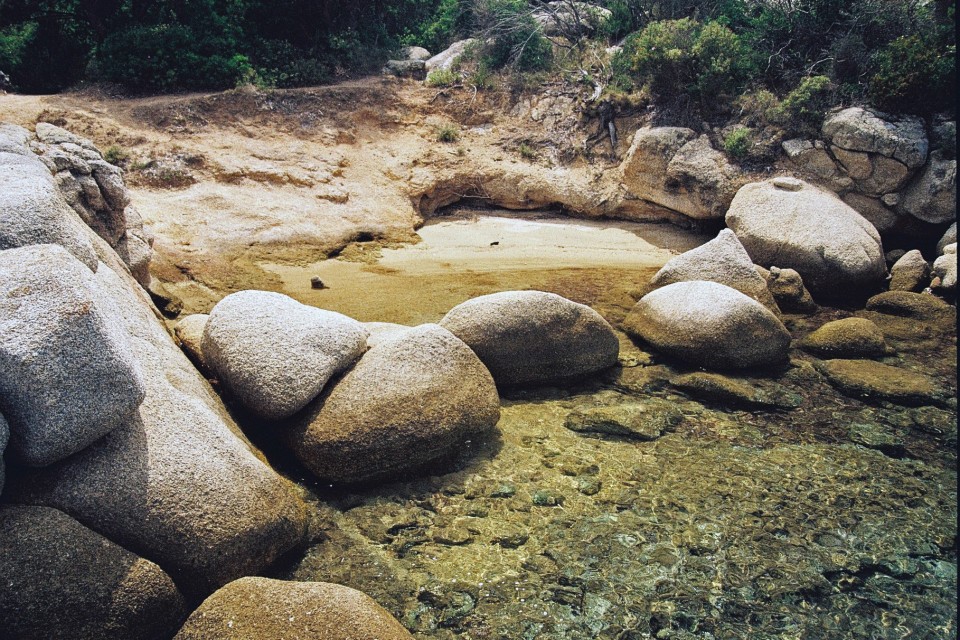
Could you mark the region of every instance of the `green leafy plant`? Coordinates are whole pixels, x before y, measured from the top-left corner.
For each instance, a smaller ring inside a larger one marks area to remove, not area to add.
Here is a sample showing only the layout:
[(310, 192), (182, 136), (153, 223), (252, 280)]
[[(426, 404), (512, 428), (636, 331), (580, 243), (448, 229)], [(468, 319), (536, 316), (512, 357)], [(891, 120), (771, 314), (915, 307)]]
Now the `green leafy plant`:
[(532, 160), (537, 157), (537, 151), (530, 145), (525, 141), (520, 143), (518, 147), (518, 152), (523, 159)]
[(118, 145), (111, 145), (103, 153), (104, 160), (109, 163), (118, 166), (124, 166), (130, 159), (130, 153)]
[(868, 89), (869, 96), (877, 106), (887, 110), (929, 113), (947, 107), (954, 98), (956, 90), (956, 49), (954, 45), (940, 46), (931, 39), (916, 34), (898, 38), (874, 55), (875, 74), (870, 78)]
[(523, 0), (475, 0), (474, 13), (479, 29), (478, 38), (483, 44), (480, 52), (481, 62), (492, 69), (507, 67), (520, 71), (535, 71), (549, 68), (552, 63), (552, 45), (543, 35), (540, 27), (533, 17), (531, 7)]
[(819, 130), (826, 112), (833, 102), (832, 95), (834, 88), (829, 78), (825, 76), (811, 76), (802, 79), (798, 85), (772, 111), (774, 121), (792, 131), (799, 133), (814, 133)]
[(425, 81), (427, 86), (436, 87), (448, 87), (454, 85), (459, 79), (459, 74), (449, 69), (435, 69), (428, 74)]
[(459, 130), (456, 126), (448, 124), (440, 126), (437, 130), (437, 141), (444, 143), (452, 143), (458, 141), (460, 136)]
[(750, 130), (745, 127), (738, 127), (725, 137), (724, 142), (724, 148), (726, 152), (736, 159), (743, 159), (748, 155), (753, 142)]

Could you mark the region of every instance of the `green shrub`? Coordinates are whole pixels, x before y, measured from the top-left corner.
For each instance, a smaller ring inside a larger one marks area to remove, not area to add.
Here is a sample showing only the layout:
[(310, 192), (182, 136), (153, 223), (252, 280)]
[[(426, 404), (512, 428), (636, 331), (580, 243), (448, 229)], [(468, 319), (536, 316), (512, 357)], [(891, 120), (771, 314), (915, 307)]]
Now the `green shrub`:
[[(89, 35), (82, 29), (78, 20), (68, 17), (58, 18), (53, 14), (47, 14), (37, 19), (4, 26), (0, 31), (0, 70), (8, 73), (15, 88), (26, 93), (50, 93), (59, 91), (77, 82), (82, 78), (87, 62), (91, 45)], [(0, 10), (4, 3), (0, 1)]]
[(917, 35), (897, 38), (874, 56), (875, 74), (869, 79), (868, 92), (871, 99), (877, 106), (885, 110), (929, 113), (950, 107), (956, 91), (955, 46), (939, 46), (931, 40)]
[(724, 148), (726, 152), (736, 159), (744, 159), (748, 154), (752, 145), (752, 138), (750, 130), (745, 127), (738, 127), (731, 132), (724, 140)]
[(444, 143), (452, 143), (458, 141), (460, 136), (458, 128), (453, 125), (447, 124), (437, 128), (437, 141)]
[(734, 104), (738, 108), (741, 121), (751, 126), (761, 127), (771, 124), (777, 119), (780, 102), (776, 95), (767, 89), (760, 89), (748, 92), (741, 95), (735, 100)]
[(813, 133), (819, 130), (826, 112), (833, 103), (833, 93), (834, 87), (827, 76), (811, 76), (802, 79), (797, 87), (790, 92), (773, 111), (774, 121), (789, 130), (800, 133)]
[(456, 83), (459, 79), (459, 75), (454, 71), (447, 69), (435, 69), (428, 74), (425, 81), (427, 86), (436, 87), (448, 87)]
[(109, 163), (118, 166), (122, 166), (130, 160), (130, 153), (118, 145), (112, 145), (104, 151), (103, 156), (104, 160)]
[(524, 159), (531, 160), (535, 159), (537, 157), (537, 153), (535, 149), (526, 142), (521, 142), (518, 148), (518, 152)]
[(479, 37), (484, 44), (481, 49), (481, 63), (492, 69), (507, 67), (520, 71), (534, 71), (548, 69), (552, 63), (552, 45), (543, 35), (539, 26), (533, 18), (531, 10), (524, 0), (478, 0), (475, 6), (476, 19), (480, 28)]
[(697, 100), (703, 108), (718, 106), (738, 93), (754, 68), (755, 53), (743, 44), (736, 34), (720, 23), (711, 22), (704, 25), (690, 18), (653, 22), (636, 36), (628, 39), (620, 53), (621, 59), (613, 63), (615, 73), (627, 65), (638, 82), (649, 86), (655, 96), (667, 99), (685, 95)]

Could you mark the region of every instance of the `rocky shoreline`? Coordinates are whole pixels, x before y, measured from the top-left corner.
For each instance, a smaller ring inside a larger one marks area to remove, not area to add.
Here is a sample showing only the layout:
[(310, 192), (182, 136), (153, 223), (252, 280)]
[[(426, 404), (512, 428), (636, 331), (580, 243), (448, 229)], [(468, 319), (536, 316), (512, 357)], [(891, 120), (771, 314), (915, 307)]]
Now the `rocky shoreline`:
[[(725, 219), (727, 228), (705, 245), (673, 258), (654, 276), (620, 326), (614, 327), (592, 308), (543, 291), (505, 292), (474, 298), (450, 310), (438, 324), (410, 327), (367, 324), (269, 292), (241, 291), (223, 298), (207, 315), (181, 318), (174, 341), (147, 292), (152, 239), (132, 206), (120, 174), (90, 142), (52, 125), (38, 123), (35, 133), (8, 124), (0, 127), (0, 438), (6, 468), (0, 467), (0, 563), (7, 577), (0, 591), (0, 620), (14, 637), (183, 637), (341, 637), (349, 627), (387, 638), (470, 628), (471, 611), (496, 604), (479, 585), (376, 597), (389, 611), (349, 587), (302, 579), (311, 560), (340, 550), (352, 557), (336, 532), (316, 545), (317, 513), (332, 509), (275, 471), (243, 431), (252, 428), (313, 475), (310, 486), (367, 487), (435, 472), (453, 457), (468, 465), (490, 459), (490, 446), (519, 416), (511, 399), (532, 389), (581, 390), (584, 403), (547, 398), (544, 410), (564, 415), (565, 438), (614, 437), (619, 442), (673, 441), (679, 425), (708, 422), (699, 406), (820, 414), (808, 393), (878, 405), (888, 421), (917, 406), (911, 426), (934, 429), (920, 409), (956, 417), (956, 372), (919, 371), (915, 360), (899, 358), (925, 339), (951, 344), (955, 354), (956, 227), (945, 203), (955, 191), (955, 168), (912, 122), (887, 122), (865, 111), (846, 110), (827, 120), (830, 149), (812, 143), (790, 157), (807, 169), (838, 161), (827, 178), (844, 184), (841, 197), (805, 180), (783, 176), (757, 182), (740, 181), (722, 166), (681, 179), (676, 172), (713, 158), (708, 141), (679, 130), (640, 130), (633, 141), (622, 184), (633, 197), (693, 218)], [(530, 529), (509, 527), (493, 535), (462, 500), (507, 500), (516, 514), (565, 504), (559, 483), (516, 499), (517, 488), (456, 489), (464, 474), (454, 465), (448, 488), (439, 475), (424, 504), (448, 493), (450, 518), (439, 505), (368, 538), (404, 554), (425, 544), (467, 549), (475, 538), (516, 556), (531, 539)], [(597, 586), (591, 605), (580, 574), (548, 588), (567, 609), (523, 630), (536, 635), (554, 617), (549, 637), (582, 637), (557, 622), (574, 610), (611, 635), (609, 586)], [(524, 425), (525, 447), (576, 482), (578, 503), (597, 495), (587, 511), (614, 500), (606, 468), (548, 451)], [(887, 454), (901, 447), (862, 425), (853, 442)], [(880, 234), (897, 232), (916, 239), (917, 250), (885, 254)], [(643, 548), (641, 564), (672, 567), (677, 551)], [(543, 576), (559, 570), (557, 559), (544, 551), (517, 561), (545, 565), (527, 570)], [(299, 557), (286, 582), (253, 578), (290, 560)], [(818, 303), (857, 300), (856, 310), (831, 319)], [(670, 411), (664, 388), (693, 399)], [(942, 504), (935, 515), (938, 540), (949, 537)], [(935, 434), (937, 442), (956, 447), (955, 427)], [(943, 545), (922, 557), (949, 564)], [(660, 618), (649, 613), (640, 627), (654, 634)], [(423, 605), (420, 617), (409, 617), (409, 597)], [(867, 464), (897, 478), (885, 460)], [(622, 515), (642, 511), (634, 495)], [(641, 487), (653, 470), (635, 472)], [(339, 574), (329, 561), (318, 570)], [(354, 517), (346, 507), (336, 521)]]

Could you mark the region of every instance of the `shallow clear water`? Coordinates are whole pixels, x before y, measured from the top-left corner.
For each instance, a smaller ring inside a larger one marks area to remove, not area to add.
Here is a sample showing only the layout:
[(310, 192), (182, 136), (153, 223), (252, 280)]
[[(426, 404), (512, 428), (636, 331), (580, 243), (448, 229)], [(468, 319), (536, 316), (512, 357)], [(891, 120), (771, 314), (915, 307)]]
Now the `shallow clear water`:
[[(837, 393), (811, 366), (815, 359), (795, 349), (791, 367), (759, 377), (739, 376), (740, 381), (800, 406), (791, 410), (752, 411), (691, 399), (669, 384), (669, 378), (687, 371), (638, 348), (623, 336), (620, 367), (576, 386), (512, 392), (504, 398), (498, 438), (475, 447), (451, 468), (436, 468), (437, 475), (361, 490), (344, 490), (307, 484), (316, 508), (315, 541), (306, 554), (281, 571), (284, 578), (339, 582), (365, 591), (398, 617), (418, 638), (451, 638), (953, 638), (956, 633), (956, 399), (931, 407), (903, 407), (886, 403), (866, 404)], [(549, 267), (488, 269), (489, 281), (468, 277), (470, 296), (502, 288), (545, 288), (592, 305), (616, 325), (655, 268), (602, 261), (551, 271)], [(956, 333), (914, 321), (872, 315), (898, 353), (884, 362), (931, 375), (948, 395), (956, 396)], [(407, 322), (438, 319), (441, 305), (468, 292), (447, 285), (448, 296), (424, 296), (414, 269), (392, 266), (394, 279), (373, 285), (383, 299), (378, 316), (360, 319)], [(651, 442), (575, 431), (564, 426), (570, 412), (588, 407), (639, 405), (664, 432)], [(795, 338), (848, 312), (826, 310), (814, 318), (786, 317)], [(420, 314), (409, 311), (418, 297), (439, 307)], [(458, 278), (452, 266), (447, 283)]]

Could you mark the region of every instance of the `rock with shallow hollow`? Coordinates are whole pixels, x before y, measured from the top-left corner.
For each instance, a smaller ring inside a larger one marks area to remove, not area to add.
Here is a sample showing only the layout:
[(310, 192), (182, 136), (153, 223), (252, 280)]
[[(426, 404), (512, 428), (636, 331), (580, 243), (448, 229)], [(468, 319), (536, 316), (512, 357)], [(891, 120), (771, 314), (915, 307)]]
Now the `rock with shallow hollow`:
[(340, 379), (299, 417), (286, 434), (286, 441), (298, 459), (319, 478), (338, 483), (368, 482), (415, 471), (432, 462), (452, 457), (492, 432), (499, 418), (499, 398), (491, 375), (470, 348), (445, 328), (427, 324), (387, 338), (371, 349)]
[(357, 360), (366, 349), (367, 332), (360, 323), (341, 314), (305, 305), (283, 294), (249, 290), (228, 295), (213, 308), (205, 326), (201, 347), (206, 362), (221, 378), (227, 387), (247, 408), (266, 419), (281, 419), (291, 416), (317, 397), (329, 379)]
[(663, 353), (698, 366), (715, 369), (734, 369), (778, 364), (786, 361), (791, 335), (775, 315), (757, 301), (736, 290), (721, 284), (705, 281), (692, 281), (672, 284), (645, 295), (634, 307), (624, 321), (623, 328), (630, 336), (641, 339)]
[(881, 283), (886, 274), (886, 264), (879, 234), (870, 222), (831, 193), (800, 181), (800, 188), (795, 190), (778, 187), (773, 180), (747, 184), (738, 191), (726, 215), (727, 226), (733, 230), (755, 263), (768, 268), (774, 265), (796, 270), (814, 296), (837, 297), (846, 294), (858, 294)]
[(470, 346), (490, 371), (498, 385), (532, 384), (579, 377), (611, 367), (617, 363), (619, 343), (611, 326), (594, 309), (551, 293), (536, 291), (509, 291), (477, 297), (454, 307), (439, 323)]
[(413, 636), (394, 618), (366, 594), (346, 586), (320, 582), (294, 582), (255, 577), (246, 577), (226, 585), (208, 598), (190, 615), (174, 640), (261, 640), (287, 638), (302, 640), (413, 640)]
[(60, 638), (83, 640), (153, 640), (173, 634), (186, 611), (183, 598), (170, 577), (156, 565), (107, 540), (58, 510), (33, 506), (3, 506), (0, 510), (0, 615), (4, 636), (21, 640)]
[(99, 306), (91, 271), (59, 245), (33, 245), (0, 252), (0, 407), (11, 425), (11, 447), (21, 462), (34, 467), (52, 464), (82, 450), (130, 418), (145, 397), (145, 383), (139, 366), (130, 353), (129, 339), (117, 320)]

